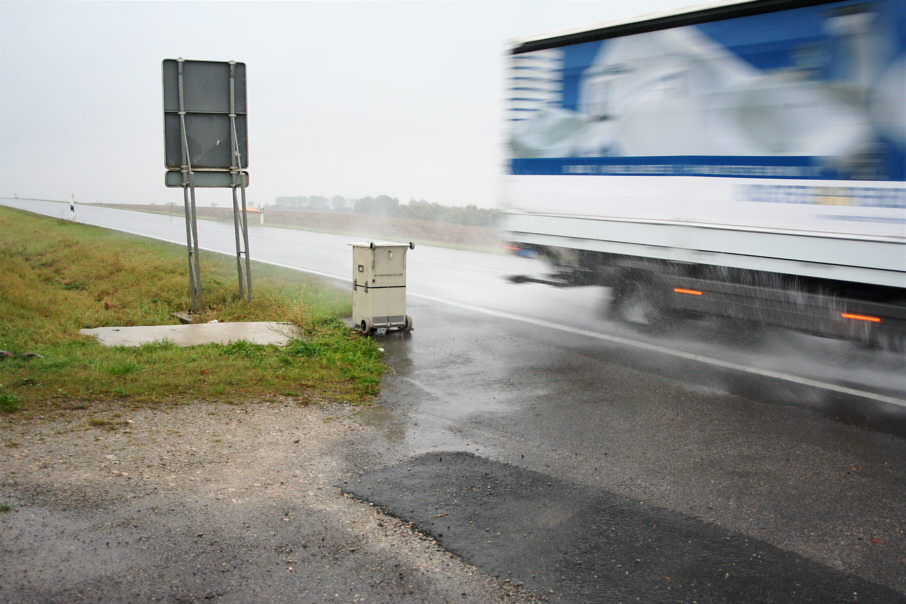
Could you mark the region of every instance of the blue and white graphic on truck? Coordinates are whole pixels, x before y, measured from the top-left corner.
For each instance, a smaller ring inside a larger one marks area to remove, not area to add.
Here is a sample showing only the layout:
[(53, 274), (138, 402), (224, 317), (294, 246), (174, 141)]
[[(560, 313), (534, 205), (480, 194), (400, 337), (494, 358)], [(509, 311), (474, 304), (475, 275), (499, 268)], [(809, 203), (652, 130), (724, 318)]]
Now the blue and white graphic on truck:
[(553, 261), (557, 275), (536, 279), (545, 283), (611, 285), (615, 313), (623, 316), (633, 300), (643, 300), (653, 314), (674, 309), (761, 320), (827, 335), (906, 341), (906, 3), (901, 0), (758, 0), (751, 2), (715, 2), (703, 8), (514, 42), (510, 52), (507, 86), (508, 163), (501, 189), (509, 247), (524, 255), (534, 253)]

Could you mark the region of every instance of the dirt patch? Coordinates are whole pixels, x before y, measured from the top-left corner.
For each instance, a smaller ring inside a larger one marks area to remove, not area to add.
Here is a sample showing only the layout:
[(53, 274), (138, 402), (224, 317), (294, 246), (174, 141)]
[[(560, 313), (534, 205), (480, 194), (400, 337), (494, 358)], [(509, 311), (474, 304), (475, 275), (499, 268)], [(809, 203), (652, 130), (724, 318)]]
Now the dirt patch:
[(533, 595), (470, 567), (404, 522), (383, 515), (373, 507), (342, 496), (338, 485), (369, 468), (379, 458), (374, 449), (381, 439), (358, 421), (354, 408), (338, 405), (300, 407), (290, 402), (241, 406), (198, 403), (174, 408), (110, 412), (75, 410), (65, 417), (20, 423), (7, 420), (0, 424), (0, 503), (9, 509), (0, 515), (0, 554), (4, 560), (0, 596), (3, 601), (151, 600), (186, 601), (206, 599), (289, 601), (531, 601)]

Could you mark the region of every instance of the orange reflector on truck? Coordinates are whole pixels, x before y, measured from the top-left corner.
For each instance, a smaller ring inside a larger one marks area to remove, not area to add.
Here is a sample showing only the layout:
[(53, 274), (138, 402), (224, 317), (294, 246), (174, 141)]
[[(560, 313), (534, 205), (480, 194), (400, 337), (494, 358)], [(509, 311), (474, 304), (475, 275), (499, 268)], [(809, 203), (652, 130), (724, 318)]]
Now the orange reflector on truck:
[(848, 313), (841, 313), (841, 317), (845, 319), (857, 320), (862, 321), (874, 323), (880, 323), (882, 322), (881, 318), (872, 316), (863, 315)]
[(682, 288), (674, 288), (673, 290), (675, 293), (691, 295), (702, 296), (703, 292), (699, 290), (686, 289)]

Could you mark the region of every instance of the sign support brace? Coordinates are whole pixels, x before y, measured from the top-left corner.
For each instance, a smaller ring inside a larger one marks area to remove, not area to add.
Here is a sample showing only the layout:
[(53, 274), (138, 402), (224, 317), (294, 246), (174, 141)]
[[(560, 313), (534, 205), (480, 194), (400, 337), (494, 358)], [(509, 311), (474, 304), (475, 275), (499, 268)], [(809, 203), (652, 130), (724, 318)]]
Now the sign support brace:
[[(251, 280), (248, 233), (245, 183), (241, 173), (241, 158), (236, 126), (235, 91), (235, 61), (230, 61), (230, 106), (231, 164), (230, 168), (236, 250), (237, 269), (240, 298), (247, 301), (251, 301)], [(241, 192), (241, 209), (237, 199), (237, 187)]]
[(182, 162), (181, 169), (184, 198), (188, 258), (191, 304), (190, 313), (200, 312), (202, 305), (196, 213), (195, 188), (189, 150), (185, 118), (185, 102), (183, 72), (183, 62), (181, 58), (178, 62), (178, 86), (180, 129)]

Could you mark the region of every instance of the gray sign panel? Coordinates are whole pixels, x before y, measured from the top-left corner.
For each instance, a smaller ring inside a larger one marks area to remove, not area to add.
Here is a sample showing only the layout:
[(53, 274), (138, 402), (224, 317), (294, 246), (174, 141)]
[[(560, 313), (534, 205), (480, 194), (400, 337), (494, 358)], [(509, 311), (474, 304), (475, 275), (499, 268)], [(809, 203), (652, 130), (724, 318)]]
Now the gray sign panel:
[[(248, 168), (246, 86), (246, 68), (244, 63), (233, 63), (232, 90), (231, 85), (231, 62), (182, 61), (182, 92), (189, 163), (192, 169), (229, 170), (233, 167), (231, 151), (231, 106), (235, 119), (236, 137), (240, 154), (238, 168)], [(180, 170), (183, 163), (183, 140), (180, 127), (180, 95), (179, 60), (163, 60), (163, 92), (165, 147), (165, 165), (168, 170)]]
[[(244, 186), (248, 186), (249, 182), (249, 172), (241, 172), (236, 175), (236, 180), (234, 183), (232, 174), (224, 171), (195, 171), (192, 175), (192, 184), (198, 188), (227, 188), (235, 185)], [(181, 187), (185, 185), (181, 171), (168, 170), (165, 174), (165, 186), (170, 187)]]

